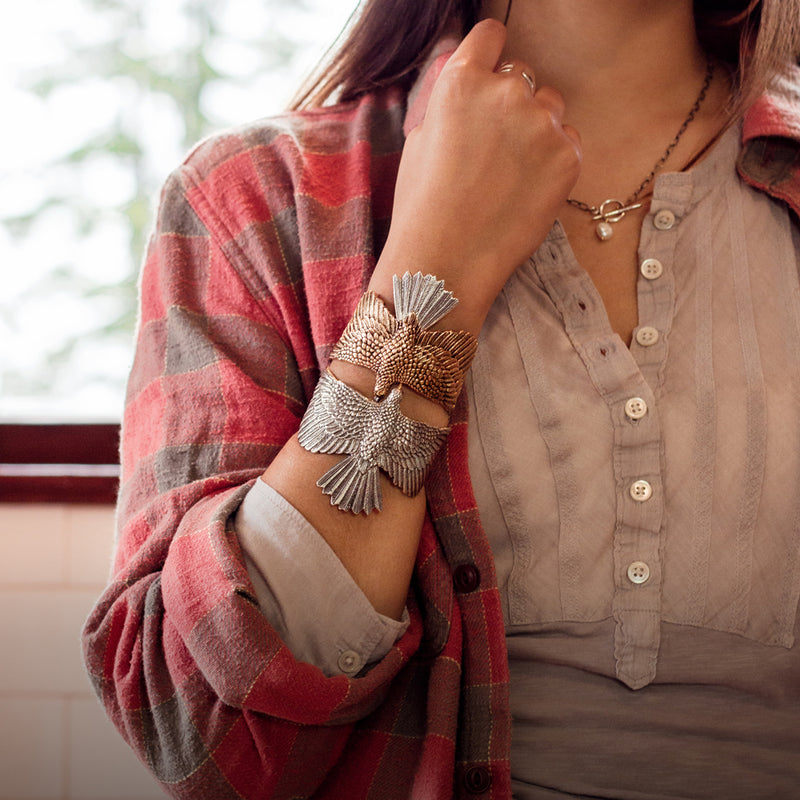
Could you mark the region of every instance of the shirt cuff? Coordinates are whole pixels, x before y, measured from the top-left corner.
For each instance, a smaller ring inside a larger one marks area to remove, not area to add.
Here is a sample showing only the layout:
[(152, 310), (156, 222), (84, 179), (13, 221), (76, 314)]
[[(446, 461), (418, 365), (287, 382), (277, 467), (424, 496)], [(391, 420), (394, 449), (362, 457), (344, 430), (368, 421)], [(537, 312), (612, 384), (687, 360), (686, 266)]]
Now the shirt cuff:
[(409, 626), (407, 609), (399, 622), (377, 612), (325, 540), (298, 510), (269, 485), (259, 479), (247, 494), (234, 519), (235, 529), (245, 555), (245, 561), (261, 610), (297, 659), (316, 666), (328, 676), (344, 674), (354, 676), (367, 664), (382, 659)]

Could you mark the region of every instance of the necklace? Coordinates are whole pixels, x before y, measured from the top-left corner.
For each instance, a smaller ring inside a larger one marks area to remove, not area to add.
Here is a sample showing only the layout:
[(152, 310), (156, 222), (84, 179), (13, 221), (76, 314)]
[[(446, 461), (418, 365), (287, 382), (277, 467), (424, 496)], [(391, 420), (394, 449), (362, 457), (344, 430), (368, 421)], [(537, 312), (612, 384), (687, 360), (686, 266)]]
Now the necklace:
[(609, 240), (613, 235), (612, 223), (616, 223), (623, 219), (626, 213), (642, 207), (643, 203), (638, 200), (668, 159), (699, 110), (704, 100), (714, 74), (714, 64), (708, 60), (704, 82), (694, 104), (674, 137), (662, 155), (656, 162), (650, 172), (635, 191), (623, 202), (612, 198), (606, 199), (597, 207), (573, 198), (568, 198), (567, 202), (574, 207), (592, 215), (592, 220), (596, 222), (595, 233), (601, 242)]

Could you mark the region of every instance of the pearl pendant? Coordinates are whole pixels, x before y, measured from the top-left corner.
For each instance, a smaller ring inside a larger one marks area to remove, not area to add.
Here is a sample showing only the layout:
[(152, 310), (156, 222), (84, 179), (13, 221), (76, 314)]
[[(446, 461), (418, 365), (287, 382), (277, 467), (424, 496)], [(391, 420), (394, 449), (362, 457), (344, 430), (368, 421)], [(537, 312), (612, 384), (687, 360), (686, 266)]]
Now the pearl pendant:
[(613, 229), (610, 223), (604, 220), (598, 223), (596, 227), (596, 236), (602, 241), (608, 241), (613, 235)]

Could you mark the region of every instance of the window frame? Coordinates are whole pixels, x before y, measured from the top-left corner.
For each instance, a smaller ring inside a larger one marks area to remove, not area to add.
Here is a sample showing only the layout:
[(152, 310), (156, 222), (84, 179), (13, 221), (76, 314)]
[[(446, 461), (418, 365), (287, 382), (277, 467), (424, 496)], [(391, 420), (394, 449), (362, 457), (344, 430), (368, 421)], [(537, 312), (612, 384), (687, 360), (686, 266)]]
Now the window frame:
[(115, 504), (119, 482), (119, 423), (0, 423), (0, 503), (13, 503)]

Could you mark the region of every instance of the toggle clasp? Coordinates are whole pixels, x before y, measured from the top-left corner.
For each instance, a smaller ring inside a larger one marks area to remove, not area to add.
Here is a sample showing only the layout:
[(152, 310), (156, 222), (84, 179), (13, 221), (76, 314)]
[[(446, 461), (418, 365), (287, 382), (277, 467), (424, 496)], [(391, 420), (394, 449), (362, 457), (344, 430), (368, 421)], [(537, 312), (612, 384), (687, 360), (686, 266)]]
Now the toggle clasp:
[(596, 210), (592, 218), (594, 220), (615, 223), (621, 220), (627, 212), (640, 208), (644, 205), (641, 202), (625, 206), (621, 201), (613, 199), (607, 199)]

